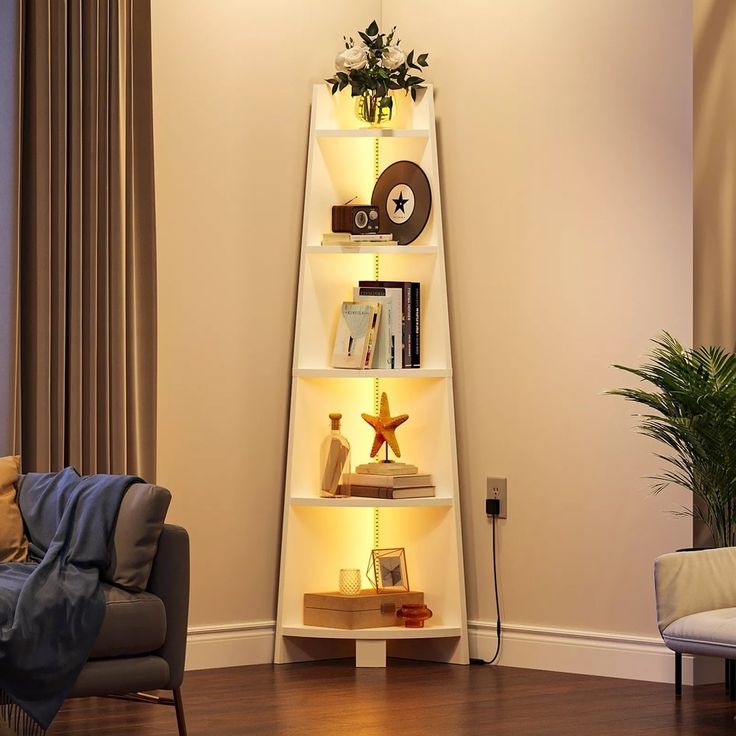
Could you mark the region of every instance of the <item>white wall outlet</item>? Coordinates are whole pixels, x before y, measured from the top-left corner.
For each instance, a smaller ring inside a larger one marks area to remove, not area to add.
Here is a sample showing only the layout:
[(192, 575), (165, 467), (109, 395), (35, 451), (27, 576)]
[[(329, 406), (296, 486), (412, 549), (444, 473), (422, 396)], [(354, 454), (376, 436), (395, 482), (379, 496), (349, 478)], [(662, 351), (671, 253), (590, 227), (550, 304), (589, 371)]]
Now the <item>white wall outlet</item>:
[(498, 499), (500, 503), (500, 511), (497, 518), (507, 518), (507, 478), (493, 478), (489, 477), (487, 480), (487, 499)]

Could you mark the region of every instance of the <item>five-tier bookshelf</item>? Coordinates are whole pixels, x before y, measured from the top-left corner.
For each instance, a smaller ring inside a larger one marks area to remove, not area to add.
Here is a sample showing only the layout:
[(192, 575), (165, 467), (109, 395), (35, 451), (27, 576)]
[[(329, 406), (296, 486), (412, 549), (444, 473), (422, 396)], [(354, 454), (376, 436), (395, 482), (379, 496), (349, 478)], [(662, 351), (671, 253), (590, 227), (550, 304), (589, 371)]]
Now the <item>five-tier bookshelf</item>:
[[(468, 654), (450, 340), (439, 179), (432, 87), (428, 86), (415, 103), (401, 92), (397, 96), (397, 113), (389, 128), (360, 128), (347, 91), (333, 97), (325, 84), (314, 86), (308, 149), (294, 349), (277, 621), (274, 660), (279, 663), (355, 655), (357, 666), (384, 666), (387, 655), (467, 664)], [(352, 298), (352, 289), (362, 278), (421, 282), (421, 368), (357, 370), (331, 368), (330, 361), (340, 304)], [(374, 431), (361, 417), (361, 412), (376, 413), (381, 392), (388, 393), (392, 414), (410, 414), (410, 419), (397, 430), (403, 460), (434, 476), (436, 497), (399, 500), (320, 498), (319, 446), (330, 427), (328, 413), (342, 412), (342, 432), (351, 442), (353, 466), (368, 461)], [(421, 590), (434, 614), (422, 629), (395, 627), (349, 630), (303, 624), (303, 593), (336, 591), (340, 568), (366, 569), (372, 548), (405, 547), (411, 590)], [(356, 202), (369, 203), (376, 179), (387, 166), (402, 159), (415, 162), (427, 173), (432, 193), (432, 207), (426, 227), (414, 242), (405, 246), (322, 246), (321, 235), (331, 229), (331, 207), (357, 197)]]

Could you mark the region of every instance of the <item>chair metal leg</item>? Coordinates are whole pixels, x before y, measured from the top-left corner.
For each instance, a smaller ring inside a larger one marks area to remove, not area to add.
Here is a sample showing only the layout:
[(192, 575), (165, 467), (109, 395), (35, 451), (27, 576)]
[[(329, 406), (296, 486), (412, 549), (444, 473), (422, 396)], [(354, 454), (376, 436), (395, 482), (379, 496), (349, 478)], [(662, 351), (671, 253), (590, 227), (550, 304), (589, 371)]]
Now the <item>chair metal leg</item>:
[(679, 652), (675, 652), (675, 697), (680, 698), (682, 694), (682, 654)]
[(187, 736), (187, 732), (182, 699), (180, 689), (179, 687), (173, 690), (175, 710), (176, 714), (179, 736)]
[(736, 660), (730, 659), (732, 660), (728, 660), (729, 676), (729, 699), (732, 701), (736, 701)]
[(175, 710), (179, 736), (187, 736), (187, 732), (183, 704), (180, 688), (173, 689), (173, 698), (163, 697), (144, 692), (131, 693), (124, 695), (109, 695), (104, 697), (158, 705), (174, 706)]

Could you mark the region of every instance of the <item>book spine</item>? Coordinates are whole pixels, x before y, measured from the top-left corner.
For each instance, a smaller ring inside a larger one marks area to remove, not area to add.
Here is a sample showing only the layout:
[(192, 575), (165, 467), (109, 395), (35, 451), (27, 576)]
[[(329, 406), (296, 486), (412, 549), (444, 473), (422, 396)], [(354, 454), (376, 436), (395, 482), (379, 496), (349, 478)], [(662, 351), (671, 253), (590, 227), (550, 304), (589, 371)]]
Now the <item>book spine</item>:
[(410, 345), (409, 341), (410, 335), (409, 325), (411, 312), (408, 308), (408, 301), (410, 298), (410, 285), (408, 282), (388, 281), (377, 280), (373, 281), (367, 280), (359, 280), (358, 285), (361, 289), (365, 287), (399, 289), (401, 290), (401, 306), (400, 310), (401, 314), (401, 363), (399, 367), (398, 345), (396, 345), (396, 339), (394, 339), (394, 367), (398, 367), (407, 368), (411, 367), (411, 362)]
[(412, 367), (417, 368), (421, 367), (420, 338), (420, 282), (411, 282), (412, 300), (412, 317), (411, 321), (412, 327)]
[(403, 334), (402, 341), (402, 367), (407, 368), (412, 368), (412, 341), (411, 337), (412, 331), (411, 324), (412, 326), (412, 299), (411, 284), (405, 281), (402, 286), (403, 290), (402, 321), (402, 330)]
[(351, 496), (356, 497), (387, 499), (393, 499), (393, 489), (389, 488), (372, 486), (351, 486)]
[(354, 497), (385, 499), (393, 499), (426, 498), (435, 496), (434, 486), (400, 489), (386, 488), (378, 486), (358, 486), (352, 485), (350, 491), (350, 495)]
[(350, 484), (355, 486), (380, 487), (402, 489), (418, 487), (423, 487), (432, 485), (432, 476), (428, 474), (413, 474), (405, 476), (382, 475), (378, 474), (362, 473), (351, 473), (349, 477)]
[(378, 328), (381, 312), (381, 305), (377, 303), (376, 307), (371, 309), (371, 321), (367, 337), (367, 348), (363, 367), (368, 370), (372, 367), (376, 345)]

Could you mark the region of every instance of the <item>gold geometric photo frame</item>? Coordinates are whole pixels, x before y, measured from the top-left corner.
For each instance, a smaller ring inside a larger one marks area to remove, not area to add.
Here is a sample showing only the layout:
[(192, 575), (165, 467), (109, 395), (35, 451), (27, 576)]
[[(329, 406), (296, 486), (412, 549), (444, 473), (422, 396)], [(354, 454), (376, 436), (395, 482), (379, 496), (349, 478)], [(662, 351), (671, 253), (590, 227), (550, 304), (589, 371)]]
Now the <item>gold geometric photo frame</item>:
[(405, 552), (405, 548), (389, 548), (385, 549), (373, 549), (366, 574), (369, 580), (378, 593), (386, 593), (405, 592), (410, 591)]

